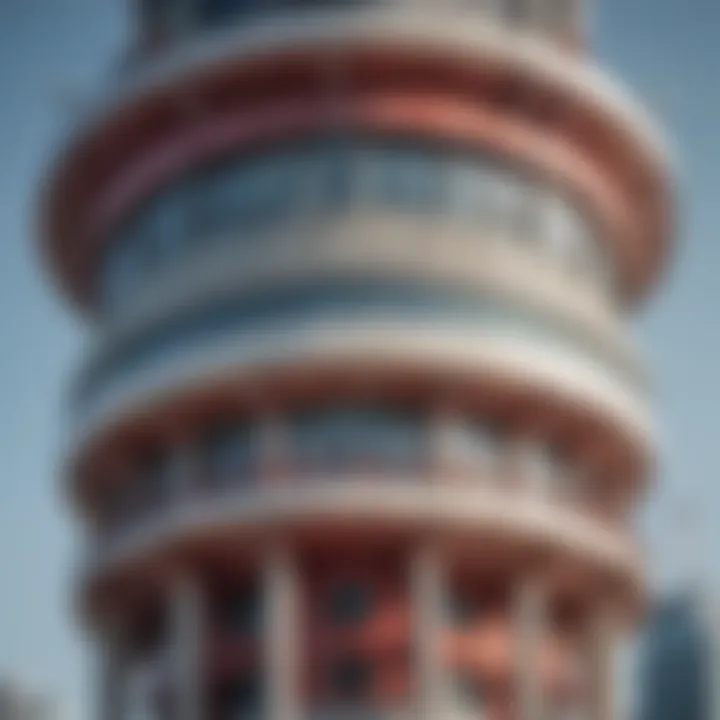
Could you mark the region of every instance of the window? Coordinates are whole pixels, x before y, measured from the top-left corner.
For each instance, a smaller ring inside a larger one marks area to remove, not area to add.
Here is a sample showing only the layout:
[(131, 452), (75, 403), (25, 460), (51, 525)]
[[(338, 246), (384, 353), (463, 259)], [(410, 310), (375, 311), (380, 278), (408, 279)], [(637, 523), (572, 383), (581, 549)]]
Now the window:
[(137, 475), (128, 474), (127, 476), (122, 477), (114, 491), (111, 504), (109, 508), (109, 518), (112, 526), (121, 529), (125, 523), (131, 522), (137, 518), (141, 505), (141, 490)]
[(260, 634), (263, 623), (263, 607), (260, 594), (252, 589), (246, 589), (232, 594), (223, 604), (219, 618), (222, 630), (234, 638), (254, 638)]
[(373, 613), (376, 599), (368, 586), (358, 582), (346, 582), (333, 588), (330, 594), (328, 611), (333, 623), (339, 626), (358, 626), (367, 620)]
[(201, 23), (211, 26), (218, 25), (222, 25), (242, 15), (258, 12), (259, 6), (258, 0), (201, 0), (198, 11), (197, 10)]
[(461, 591), (457, 592), (450, 592), (447, 602), (448, 618), (454, 627), (459, 628), (468, 628), (477, 620), (479, 613), (479, 608), (477, 600), (464, 592)]
[(448, 428), (447, 439), (447, 455), (450, 461), (470, 470), (489, 470), (494, 467), (502, 450), (502, 438), (499, 429), (484, 422), (461, 417)]
[(373, 668), (369, 661), (363, 658), (355, 656), (347, 656), (333, 663), (331, 680), (333, 693), (337, 699), (347, 702), (363, 702), (368, 700), (371, 692), (373, 681)]
[(243, 168), (239, 169), (235, 177), (238, 187), (238, 201), (240, 217), (245, 227), (251, 228), (260, 224), (265, 224), (271, 219), (275, 221), (286, 216), (292, 208), (293, 194), (301, 184), (293, 157), (288, 157), (282, 153), (266, 157), (248, 160)]
[(489, 173), (483, 165), (465, 160), (458, 160), (448, 172), (448, 201), (453, 213), (459, 217), (477, 222), (487, 221)]
[(499, 169), (491, 175), (486, 176), (485, 190), (486, 194), (483, 205), (489, 229), (499, 233), (505, 234), (511, 238), (517, 236), (519, 221), (524, 211), (525, 193), (525, 186), (508, 172)]
[(170, 261), (181, 255), (191, 240), (196, 238), (189, 238), (189, 201), (192, 196), (187, 187), (181, 184), (165, 195), (160, 196), (153, 204), (149, 217), (150, 223), (146, 240), (148, 256), (148, 262), (156, 263), (151, 269), (168, 267)]
[(392, 207), (407, 207), (423, 211), (435, 209), (442, 204), (442, 197), (445, 187), (442, 181), (442, 160), (440, 155), (419, 148), (387, 146), (389, 147), (368, 148), (363, 151), (359, 160), (360, 166), (359, 173), (362, 180), (364, 192), (372, 201)]
[(190, 188), (189, 197), (188, 224), (190, 233), (212, 237), (232, 226), (231, 222), (233, 206), (235, 200), (234, 185), (227, 180), (230, 173), (222, 170), (214, 169), (194, 179)]
[(345, 144), (339, 141), (335, 141), (318, 154), (315, 166), (317, 174), (317, 185), (319, 197), (319, 209), (330, 209), (334, 210), (347, 207), (351, 201), (354, 188), (353, 159), (351, 149)]
[(411, 413), (398, 410), (378, 408), (347, 407), (310, 410), (296, 415), (291, 421), (291, 438), (293, 458), (300, 468), (311, 470), (362, 471), (378, 468), (416, 468), (421, 465), (426, 447), (425, 422)]
[(143, 499), (143, 506), (149, 509), (156, 509), (169, 502), (173, 494), (175, 462), (173, 457), (170, 453), (158, 452), (149, 457), (142, 465), (139, 490)]
[(161, 270), (202, 247), (205, 238), (225, 234), (240, 243), (307, 213), (334, 213), (362, 205), (405, 213), (443, 213), (476, 226), (505, 242), (515, 239), (532, 244), (567, 273), (590, 278), (604, 277), (601, 287), (609, 287), (607, 259), (602, 256), (596, 239), (584, 216), (554, 188), (483, 156), (460, 155), (452, 150), (431, 145), (393, 144), (387, 140), (341, 136), (231, 159), (221, 165), (202, 168), (181, 179), (141, 207), (132, 221), (120, 231), (106, 257), (101, 292), (111, 308), (132, 295)]
[(560, 267), (564, 267), (573, 275), (588, 277), (597, 277), (604, 271), (600, 266), (600, 256), (595, 251), (595, 242), (586, 225), (574, 208), (562, 199), (557, 197), (549, 197), (546, 202), (544, 235), (546, 240), (549, 256), (554, 259)]
[(217, 720), (259, 720), (264, 717), (262, 683), (257, 673), (253, 671), (246, 671), (245, 673), (233, 681), (222, 686), (217, 702), (218, 706)]
[(206, 440), (204, 449), (205, 465), (211, 483), (220, 485), (236, 482), (241, 482), (249, 478), (256, 466), (257, 445), (255, 429), (250, 425), (243, 423), (229, 423), (215, 428)]
[(105, 258), (105, 265), (102, 280), (102, 292), (105, 304), (113, 308), (120, 306), (123, 301), (132, 296), (136, 289), (141, 285), (143, 272), (132, 242), (125, 241), (111, 247)]
[(162, 44), (177, 37), (187, 26), (191, 0), (145, 0), (142, 7), (143, 21), (147, 38), (151, 46)]

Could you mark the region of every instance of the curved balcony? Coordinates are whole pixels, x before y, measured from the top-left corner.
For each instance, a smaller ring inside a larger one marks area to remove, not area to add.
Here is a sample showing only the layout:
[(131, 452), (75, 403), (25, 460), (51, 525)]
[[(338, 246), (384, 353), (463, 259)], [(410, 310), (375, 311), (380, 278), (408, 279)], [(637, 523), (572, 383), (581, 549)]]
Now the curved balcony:
[[(585, 210), (553, 184), (541, 182), (518, 168), (514, 169), (491, 157), (461, 153), (451, 145), (377, 137), (355, 137), (305, 141), (224, 160), (219, 164), (192, 169), (144, 201), (114, 235), (106, 251), (97, 287), (105, 312), (121, 315), (163, 277), (175, 279), (182, 264), (202, 265), (206, 255), (230, 255), (226, 248), (231, 242), (238, 246), (234, 257), (238, 266), (284, 255), (299, 263), (304, 255), (321, 252), (331, 256), (352, 251), (342, 239), (343, 219), (360, 249), (375, 246), (378, 262), (400, 258), (405, 251), (409, 264), (415, 255), (436, 245), (433, 253), (437, 258), (452, 252), (445, 240), (447, 232), (473, 237), (475, 245), (492, 244), (517, 248), (516, 256), (526, 255), (526, 264), (555, 267), (557, 277), (615, 299), (619, 276)], [(340, 234), (324, 246), (306, 234), (330, 225)], [(392, 237), (402, 232), (403, 220), (416, 234), (415, 238)], [(463, 255), (470, 259), (474, 248), (469, 244)], [(379, 231), (386, 246), (373, 236)]]
[(572, 61), (546, 44), (533, 42), (533, 35), (521, 36), (504, 25), (474, 21), (481, 17), (476, 11), (456, 9), (449, 13), (445, 3), (438, 3), (436, 11), (426, 5), (421, 12), (410, 11), (400, 3), (350, 3), (343, 6), (290, 10), (270, 16), (257, 15), (253, 21), (209, 34), (186, 39), (184, 43), (146, 63), (133, 74), (120, 78), (107, 97), (98, 100), (88, 123), (113, 113), (133, 97), (166, 84), (173, 78), (190, 74), (203, 65), (240, 55), (250, 59), (260, 54), (283, 53), (296, 47), (351, 44), (359, 38), (371, 37), (380, 42), (390, 39), (401, 46), (411, 45), (460, 50), (473, 50), (522, 67), (540, 80), (552, 79), (609, 114), (630, 134), (635, 135), (642, 151), (657, 160), (669, 158), (667, 143), (642, 106), (603, 73), (580, 58)]
[(532, 307), (537, 314), (556, 318), (556, 322), (596, 340), (597, 346), (626, 359), (629, 366), (641, 364), (624, 322), (613, 303), (582, 273), (573, 273), (568, 266), (526, 244), (505, 242), (503, 237), (439, 217), (383, 212), (351, 211), (345, 214), (310, 218), (261, 236), (246, 236), (240, 241), (233, 235), (208, 238), (202, 252), (178, 259), (171, 272), (158, 271), (152, 283), (134, 290), (131, 301), (118, 313), (106, 316), (92, 338), (89, 353), (93, 357), (124, 345), (138, 335), (186, 312), (188, 307), (206, 308), (239, 293), (255, 293), (285, 285), (321, 285), (341, 279), (403, 284), (411, 282), (422, 286), (497, 297), (510, 304)]
[(362, 375), (387, 372), (421, 373), (431, 377), (462, 380), (476, 393), (506, 391), (545, 395), (549, 407), (568, 404), (583, 414), (602, 419), (611, 432), (622, 437), (644, 455), (652, 441), (652, 428), (647, 417), (644, 381), (634, 366), (594, 339), (528, 309), (506, 305), (494, 298), (409, 287), (345, 283), (340, 285), (291, 288), (251, 297), (242, 297), (206, 311), (187, 314), (147, 332), (93, 360), (83, 372), (76, 394), (69, 450), (74, 458), (87, 452), (93, 441), (159, 410), (174, 400), (210, 394), (263, 376), (304, 373), (321, 378), (353, 369)]
[[(322, 131), (332, 127), (412, 134), (454, 141), (476, 150), (488, 147), (581, 195), (593, 209), (623, 267), (629, 296), (638, 293), (656, 273), (662, 257), (670, 219), (665, 157), (642, 113), (595, 72), (533, 43), (517, 43), (505, 33), (471, 25), (452, 15), (440, 18), (386, 6), (339, 8), (335, 11), (304, 14), (299, 22), (268, 22), (239, 27), (207, 43), (191, 43), (152, 65), (101, 102), (59, 163), (50, 184), (47, 233), (52, 257), (64, 282), (87, 303), (102, 242), (129, 207), (165, 183), (183, 166), (235, 151), (239, 146), (297, 136), (303, 130)], [(318, 68), (325, 53), (334, 65), (341, 47), (349, 76), (369, 90), (349, 93), (336, 113), (332, 99), (318, 93)], [(202, 122), (189, 129), (179, 113), (173, 89), (176, 85), (208, 105)], [(542, 122), (530, 114), (526, 104), (501, 102), (506, 95), (524, 97), (524, 86), (539, 106), (557, 108), (556, 120)], [(287, 96), (287, 82), (299, 75), (309, 98), (298, 103)], [(212, 108), (213, 98), (229, 96), (238, 99), (239, 107)], [(161, 114), (168, 120), (159, 137), (146, 121)], [(437, 72), (428, 74), (428, 60), (437, 57)], [(388, 63), (397, 65), (398, 73), (383, 72)], [(517, 129), (509, 135), (497, 122)], [(572, 125), (564, 128), (561, 118), (572, 118)], [(257, 98), (258, 81), (265, 93)]]
[(367, 476), (319, 479), (280, 486), (226, 488), (220, 492), (181, 498), (117, 530), (96, 548), (83, 571), (84, 580), (91, 583), (148, 566), (181, 548), (200, 548), (232, 533), (247, 539), (278, 530), (315, 533), (332, 528), (334, 532), (367, 532), (370, 527), (374, 533), (439, 530), (445, 538), (466, 539), (481, 538), (499, 551), (536, 552), (540, 546), (561, 562), (582, 564), (583, 570), (616, 579), (635, 600), (640, 581), (639, 560), (634, 542), (623, 529), (588, 510), (579, 510), (575, 503), (494, 485), (427, 482), (412, 476), (390, 478)]
[(97, 567), (100, 572), (147, 559), (163, 549), (235, 530), (246, 535), (285, 527), (318, 531), (331, 526), (338, 532), (372, 526), (378, 530), (441, 528), (451, 535), (488, 536), (503, 545), (550, 546), (562, 556), (564, 547), (596, 566), (627, 573), (635, 553), (625, 526), (633, 495), (626, 480), (611, 470), (604, 476), (585, 459), (566, 454), (546, 440), (515, 437), (469, 416), (437, 417), (386, 404), (343, 404), (298, 410), (267, 425), (254, 425), (246, 421), (210, 426), (196, 443), (161, 448), (154, 452), (124, 453), (128, 462), (122, 472), (95, 484), (95, 515), (99, 518)]

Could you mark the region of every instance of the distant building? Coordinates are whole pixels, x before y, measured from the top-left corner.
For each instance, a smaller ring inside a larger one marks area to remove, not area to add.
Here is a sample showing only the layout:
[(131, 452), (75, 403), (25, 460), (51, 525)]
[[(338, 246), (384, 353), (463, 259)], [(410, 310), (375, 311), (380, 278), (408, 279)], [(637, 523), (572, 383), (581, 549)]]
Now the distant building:
[(712, 681), (720, 647), (715, 623), (707, 602), (698, 594), (685, 593), (666, 600), (659, 604), (649, 619), (641, 652), (641, 697), (640, 720), (715, 720), (719, 706)]
[(50, 710), (51, 708), (47, 695), (39, 694), (16, 683), (6, 680), (0, 680), (0, 720), (46, 720), (52, 717)]

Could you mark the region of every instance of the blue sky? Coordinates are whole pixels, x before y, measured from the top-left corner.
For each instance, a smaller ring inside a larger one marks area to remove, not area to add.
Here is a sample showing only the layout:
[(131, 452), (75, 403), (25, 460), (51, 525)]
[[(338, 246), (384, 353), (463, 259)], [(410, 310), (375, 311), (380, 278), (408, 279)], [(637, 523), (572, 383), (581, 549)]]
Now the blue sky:
[[(63, 390), (82, 349), (82, 333), (41, 270), (33, 229), (38, 182), (62, 131), (72, 121), (78, 99), (102, 81), (102, 73), (120, 50), (125, 29), (124, 0), (0, 0), (0, 338), (0, 449), (3, 498), (0, 509), (0, 675), (16, 677), (52, 693), (61, 702), (64, 720), (86, 720), (92, 692), (88, 682), (89, 655), (80, 627), (71, 614), (71, 574), (77, 549), (70, 515), (60, 493), (57, 469), (63, 438)], [(715, 324), (720, 316), (720, 243), (716, 239), (720, 180), (720, 95), (715, 88), (720, 72), (720, 3), (710, 0), (595, 0), (595, 45), (601, 61), (633, 87), (664, 122), (675, 150), (680, 198), (680, 236), (673, 271), (637, 323), (639, 339), (653, 368), (664, 441), (657, 489), (645, 513), (643, 525), (653, 573), (659, 582), (677, 581), (689, 553), (702, 556), (708, 577), (717, 576), (718, 564), (709, 551), (720, 541), (719, 438), (713, 412), (720, 404), (720, 335)], [(684, 542), (679, 516), (682, 507), (691, 507), (699, 540)]]

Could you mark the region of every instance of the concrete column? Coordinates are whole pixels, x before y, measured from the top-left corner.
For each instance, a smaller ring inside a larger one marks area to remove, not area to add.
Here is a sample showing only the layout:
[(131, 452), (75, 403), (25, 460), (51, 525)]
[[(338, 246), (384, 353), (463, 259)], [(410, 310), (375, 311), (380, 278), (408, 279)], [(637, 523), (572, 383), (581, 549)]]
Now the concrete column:
[(444, 593), (442, 559), (437, 548), (432, 545), (423, 545), (417, 552), (412, 561), (411, 574), (411, 586), (414, 639), (415, 685), (417, 689), (417, 717), (423, 720), (435, 720), (444, 717), (444, 708), (446, 697), (446, 688), (442, 644)]
[(542, 677), (540, 672), (542, 645), (545, 629), (546, 599), (546, 587), (539, 577), (532, 575), (522, 580), (521, 585), (516, 589), (514, 625), (517, 640), (516, 644), (517, 694), (518, 720), (543, 720), (545, 711)]
[(282, 546), (273, 546), (266, 555), (263, 568), (264, 636), (264, 653), (265, 717), (269, 720), (297, 720), (300, 716), (299, 684), (298, 601), (299, 591), (297, 573), (290, 551)]
[(619, 636), (619, 622), (615, 608), (609, 603), (603, 603), (596, 610), (590, 621), (588, 631), (587, 694), (588, 714), (589, 720), (616, 720), (620, 717), (616, 676), (616, 653)]
[(201, 590), (195, 578), (187, 573), (182, 573), (173, 578), (170, 601), (171, 630), (169, 668), (172, 678), (174, 701), (176, 705), (174, 716), (179, 720), (200, 720), (203, 716), (201, 675), (203, 632), (203, 614)]

